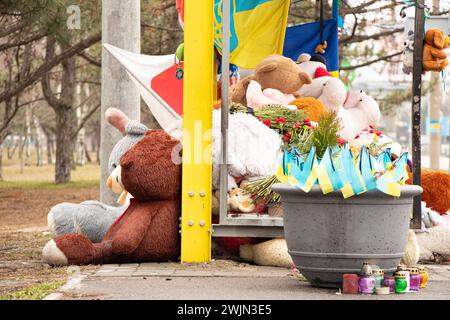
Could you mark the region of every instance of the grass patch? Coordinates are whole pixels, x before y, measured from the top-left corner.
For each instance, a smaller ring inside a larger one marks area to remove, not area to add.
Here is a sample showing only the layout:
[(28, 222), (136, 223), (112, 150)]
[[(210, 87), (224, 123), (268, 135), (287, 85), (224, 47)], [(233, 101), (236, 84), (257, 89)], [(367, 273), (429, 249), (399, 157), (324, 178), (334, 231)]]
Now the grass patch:
[(29, 181), (26, 180), (22, 181), (0, 181), (0, 188), (7, 188), (30, 189), (55, 189), (74, 188), (78, 188), (99, 187), (99, 180), (86, 180), (72, 181), (67, 183), (61, 184), (56, 184), (50, 181)]
[(57, 280), (49, 282), (39, 284), (26, 288), (26, 289), (0, 295), (0, 300), (41, 300), (50, 293), (58, 288), (66, 282), (62, 280)]

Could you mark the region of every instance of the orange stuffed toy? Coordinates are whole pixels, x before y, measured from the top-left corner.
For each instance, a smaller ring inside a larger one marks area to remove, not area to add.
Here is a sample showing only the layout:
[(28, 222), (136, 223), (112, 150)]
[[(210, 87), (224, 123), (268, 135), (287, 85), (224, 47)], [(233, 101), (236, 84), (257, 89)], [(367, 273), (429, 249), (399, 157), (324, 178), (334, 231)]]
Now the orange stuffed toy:
[[(422, 196), (422, 200), (426, 203), (426, 206), (437, 212), (441, 214), (446, 214), (450, 209), (450, 174), (441, 172), (429, 171), (422, 171), (421, 176), (421, 182), (423, 190)], [(411, 172), (408, 172), (410, 178), (405, 182), (408, 184), (412, 184), (412, 176)]]
[(318, 122), (319, 118), (328, 111), (326, 109), (324, 106), (318, 99), (310, 97), (304, 97), (302, 98), (298, 98), (289, 103), (291, 104), (289, 105), (293, 105), (297, 106), (297, 109), (302, 110), (304, 113), (306, 118), (310, 119), (311, 121)]
[(442, 31), (438, 29), (433, 28), (427, 30), (425, 34), (425, 41), (423, 51), (423, 71), (441, 71), (446, 68), (448, 62), (446, 53), (442, 50), (449, 46), (450, 39), (444, 36)]

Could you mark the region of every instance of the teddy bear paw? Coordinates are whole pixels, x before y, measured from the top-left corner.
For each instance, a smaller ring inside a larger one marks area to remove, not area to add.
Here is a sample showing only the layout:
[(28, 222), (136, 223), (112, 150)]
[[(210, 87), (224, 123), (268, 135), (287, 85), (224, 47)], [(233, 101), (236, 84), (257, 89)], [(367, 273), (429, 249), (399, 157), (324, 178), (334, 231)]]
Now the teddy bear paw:
[(44, 261), (48, 264), (54, 266), (64, 266), (68, 265), (68, 260), (66, 256), (58, 247), (55, 241), (52, 239), (44, 246), (42, 254), (43, 258)]

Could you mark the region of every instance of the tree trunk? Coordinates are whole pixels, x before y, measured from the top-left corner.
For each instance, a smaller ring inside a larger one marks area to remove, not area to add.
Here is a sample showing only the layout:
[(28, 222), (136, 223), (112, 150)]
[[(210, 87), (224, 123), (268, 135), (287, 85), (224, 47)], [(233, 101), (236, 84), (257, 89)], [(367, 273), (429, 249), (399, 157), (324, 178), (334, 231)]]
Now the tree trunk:
[(0, 144), (0, 181), (4, 181), (3, 174), (3, 148), (1, 144), (1, 141)]
[(56, 111), (56, 142), (55, 183), (59, 184), (69, 182), (71, 179), (71, 167), (73, 158), (74, 142), (72, 135), (75, 128), (74, 118), (75, 118), (71, 108), (67, 109), (61, 108)]
[(29, 166), (31, 165), (30, 160), (30, 156), (31, 156), (30, 152), (31, 136), (31, 110), (30, 106), (26, 106), (25, 119), (25, 142), (24, 140), (25, 146), (25, 157), (24, 162), (25, 166)]
[[(101, 144), (100, 151), (101, 173), (100, 189), (101, 193), (101, 201), (107, 204), (113, 205), (115, 196), (106, 186), (106, 180), (109, 175), (108, 162), (109, 156), (112, 149), (115, 144), (120, 138), (120, 133), (115, 129), (108, 125), (104, 119), (105, 111), (110, 107), (115, 107), (121, 109), (131, 119), (140, 120), (140, 95), (135, 85), (126, 73), (124, 69), (108, 52), (102, 49), (101, 114)], [(102, 42), (111, 44), (126, 50), (137, 53), (140, 53), (140, 1), (136, 0), (131, 1), (113, 0), (102, 0)]]
[(37, 159), (36, 160), (36, 166), (41, 166), (43, 165), (43, 161), (42, 150), (43, 149), (41, 129), (40, 123), (35, 111), (37, 111), (33, 107), (32, 112), (33, 128), (35, 140), (35, 146)]

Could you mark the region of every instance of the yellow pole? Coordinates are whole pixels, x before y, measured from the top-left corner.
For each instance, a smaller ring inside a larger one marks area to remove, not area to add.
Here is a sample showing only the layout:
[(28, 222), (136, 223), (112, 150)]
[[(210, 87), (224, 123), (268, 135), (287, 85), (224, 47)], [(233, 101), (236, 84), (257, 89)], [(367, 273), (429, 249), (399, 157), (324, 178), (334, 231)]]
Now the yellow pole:
[(213, 6), (214, 2), (210, 0), (185, 1), (184, 28), (184, 56), (185, 60), (184, 69), (183, 108), (183, 161), (181, 239), (181, 262), (209, 262), (211, 258), (211, 204), (212, 182), (212, 153), (211, 142), (213, 87)]

